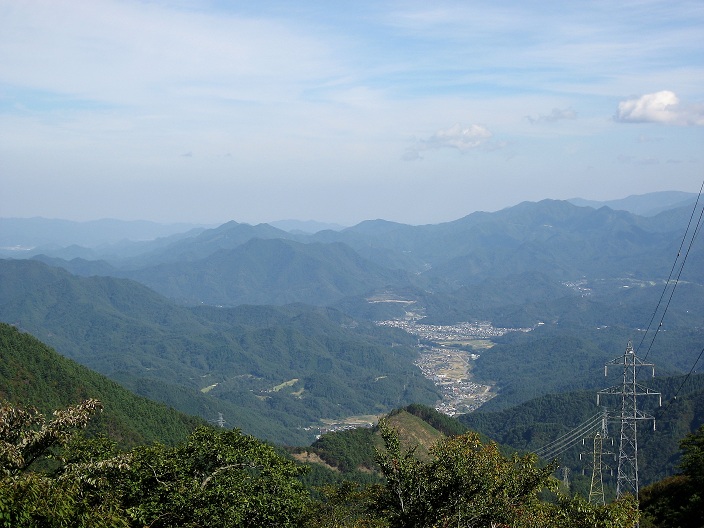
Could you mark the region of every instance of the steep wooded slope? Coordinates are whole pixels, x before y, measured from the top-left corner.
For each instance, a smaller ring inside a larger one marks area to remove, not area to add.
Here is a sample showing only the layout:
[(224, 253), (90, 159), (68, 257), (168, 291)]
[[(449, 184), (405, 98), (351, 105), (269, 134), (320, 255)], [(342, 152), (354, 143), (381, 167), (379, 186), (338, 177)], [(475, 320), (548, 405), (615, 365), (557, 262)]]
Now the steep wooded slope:
[(178, 412), (171, 408), (135, 395), (114, 382), (60, 355), (32, 336), (0, 322), (0, 399), (23, 406), (33, 406), (46, 414), (58, 409), (79, 403), (89, 398), (99, 399), (104, 407), (103, 412), (91, 422), (91, 431), (106, 433), (126, 446), (157, 441), (172, 444), (183, 441), (202, 420)]
[[(13, 323), (46, 341), (60, 352), (129, 386), (134, 390), (192, 413), (197, 405), (181, 391), (195, 391), (228, 405), (220, 410), (230, 426), (248, 426), (248, 432), (287, 443), (315, 434), (302, 429), (315, 424), (319, 419), (387, 411), (400, 403), (433, 402), (437, 395), (433, 386), (412, 363), (416, 356), (415, 339), (401, 331), (376, 327), (372, 323), (359, 322), (334, 310), (297, 305), (288, 307), (184, 308), (169, 301), (136, 282), (105, 277), (78, 277), (34, 261), (0, 261), (0, 320)], [(279, 434), (271, 435), (272, 424), (280, 426)], [(203, 417), (217, 419), (215, 413)], [(235, 416), (228, 413), (239, 408)]]

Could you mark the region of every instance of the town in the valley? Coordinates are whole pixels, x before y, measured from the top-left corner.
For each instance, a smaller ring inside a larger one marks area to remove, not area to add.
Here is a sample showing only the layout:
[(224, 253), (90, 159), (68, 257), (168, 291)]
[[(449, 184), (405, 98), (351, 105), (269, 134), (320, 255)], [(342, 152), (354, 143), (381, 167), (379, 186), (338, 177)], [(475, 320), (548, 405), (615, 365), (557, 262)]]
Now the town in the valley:
[[(472, 363), (493, 346), (492, 338), (499, 337), (509, 332), (528, 332), (533, 328), (503, 328), (495, 327), (489, 322), (461, 322), (450, 325), (436, 325), (419, 323), (423, 316), (422, 312), (415, 310), (415, 302), (389, 298), (376, 298), (369, 302), (392, 302), (406, 304), (405, 318), (375, 322), (377, 325), (398, 328), (418, 338), (419, 356), (415, 363), (425, 377), (433, 381), (443, 397), (435, 403), (435, 409), (443, 414), (454, 416), (471, 412), (495, 396), (492, 385), (474, 382), (472, 374)], [(320, 429), (321, 433), (373, 425), (377, 420), (373, 417), (353, 417), (342, 421), (330, 420)]]
[(442, 397), (435, 405), (436, 410), (450, 416), (471, 412), (493, 397), (492, 386), (474, 382), (472, 378), (472, 363), (483, 353), (489, 350), (493, 344), (490, 339), (515, 331), (530, 331), (530, 328), (496, 328), (489, 322), (462, 322), (451, 325), (435, 325), (418, 323), (418, 315), (410, 311), (405, 319), (376, 322), (381, 326), (389, 326), (399, 328), (419, 338), (420, 355), (415, 363), (427, 378), (432, 380), (441, 391)]

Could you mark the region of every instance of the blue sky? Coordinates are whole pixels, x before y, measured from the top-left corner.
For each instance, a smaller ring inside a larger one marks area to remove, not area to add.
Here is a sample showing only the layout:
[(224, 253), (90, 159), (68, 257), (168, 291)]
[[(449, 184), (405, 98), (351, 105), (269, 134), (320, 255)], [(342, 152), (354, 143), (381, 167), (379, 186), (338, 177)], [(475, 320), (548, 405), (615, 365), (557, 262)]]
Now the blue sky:
[(218, 1), (0, 0), (0, 217), (44, 217), (87, 220), (107, 217), (175, 222), (221, 223), (230, 220), (253, 223), (295, 218), (350, 225), (377, 217), (416, 225), (453, 220), (477, 210), (494, 211), (526, 200), (582, 198), (604, 200), (663, 190), (699, 191), (704, 174), (704, 5), (701, 1), (541, 2), (426, 2)]

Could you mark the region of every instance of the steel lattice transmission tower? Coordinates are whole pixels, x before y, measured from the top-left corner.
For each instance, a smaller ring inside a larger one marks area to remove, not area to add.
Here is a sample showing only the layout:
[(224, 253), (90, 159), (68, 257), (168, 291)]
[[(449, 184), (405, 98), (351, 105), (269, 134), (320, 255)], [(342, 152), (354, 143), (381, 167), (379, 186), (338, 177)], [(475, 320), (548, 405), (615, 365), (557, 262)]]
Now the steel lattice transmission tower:
[[(591, 453), (580, 453), (580, 461), (583, 455), (591, 455), (592, 466), (591, 477), (591, 482), (588, 502), (605, 505), (605, 499), (603, 483), (603, 455), (607, 454), (614, 455), (610, 452), (604, 452), (603, 447), (603, 442), (608, 439), (607, 423), (608, 419), (608, 413), (605, 408), (602, 420), (601, 431), (597, 431), (593, 438), (593, 448)], [(585, 444), (585, 438), (582, 443)]]
[(597, 406), (599, 402), (599, 395), (617, 395), (621, 397), (621, 403), (620, 412), (613, 414), (620, 423), (620, 435), (617, 478), (617, 498), (629, 492), (637, 499), (639, 491), (638, 478), (638, 467), (637, 422), (644, 420), (652, 420), (655, 428), (654, 417), (638, 410), (637, 401), (638, 397), (656, 395), (661, 398), (660, 393), (651, 390), (637, 383), (637, 373), (639, 368), (651, 366), (654, 377), (654, 365), (646, 363), (636, 356), (630, 340), (623, 355), (614, 359), (605, 365), (605, 375), (608, 375), (608, 366), (621, 366), (623, 374), (622, 384), (598, 391), (597, 396)]
[(227, 423), (224, 419), (223, 414), (224, 413), (218, 412), (218, 419), (208, 420), (210, 423), (214, 423), (218, 425), (219, 427), (224, 428)]
[(602, 447), (603, 439), (600, 433), (598, 431), (594, 437), (593, 455), (592, 474), (589, 497), (590, 502), (604, 505), (605, 503), (603, 484), (602, 465)]

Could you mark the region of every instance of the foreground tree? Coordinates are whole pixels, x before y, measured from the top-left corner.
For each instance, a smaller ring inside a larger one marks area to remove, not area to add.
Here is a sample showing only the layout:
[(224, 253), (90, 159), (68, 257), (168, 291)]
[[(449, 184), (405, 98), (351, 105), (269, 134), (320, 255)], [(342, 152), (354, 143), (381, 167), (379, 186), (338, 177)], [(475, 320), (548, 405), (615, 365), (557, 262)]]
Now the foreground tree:
[[(172, 447), (156, 444), (122, 452), (112, 440), (102, 437), (87, 439), (77, 433), (101, 407), (100, 402), (91, 400), (58, 412), (48, 421), (34, 409), (25, 410), (6, 404), (0, 405), (0, 528), (78, 527), (120, 528), (139, 527), (163, 528), (217, 526), (258, 527), (445, 527), (499, 527), (616, 528), (633, 526), (637, 517), (635, 500), (627, 498), (605, 507), (592, 505), (579, 498), (561, 498), (553, 504), (539, 500), (539, 491), (554, 488), (550, 467), (539, 467), (533, 455), (504, 457), (495, 443), (481, 443), (477, 434), (471, 433), (441, 440), (424, 460), (415, 456), (415, 449), (403, 449), (396, 432), (382, 420), (379, 427), (386, 447), (376, 456), (386, 484), (363, 487), (347, 484), (326, 490), (321, 501), (313, 501), (298, 478), (303, 470), (292, 461), (279, 456), (272, 447), (236, 430), (226, 431), (205, 427), (197, 428), (185, 443)], [(683, 466), (692, 473), (693, 482), (700, 482), (702, 435), (686, 440)]]
[(118, 505), (102, 497), (101, 490), (93, 483), (67, 476), (63, 472), (65, 465), (61, 455), (74, 438), (77, 431), (85, 427), (93, 415), (103, 408), (99, 401), (91, 399), (63, 410), (56, 410), (49, 421), (35, 408), (24, 409), (5, 403), (0, 404), (0, 526), (9, 528), (83, 526), (107, 527), (128, 526), (126, 517), (120, 514)]
[(219, 432), (207, 426), (196, 430), (184, 445), (171, 448), (160, 446), (141, 447), (133, 451), (129, 470), (125, 474), (119, 488), (130, 516), (139, 526), (164, 527), (237, 526), (241, 527), (300, 526), (308, 504), (308, 493), (297, 478), (303, 469), (276, 454), (273, 448), (235, 430)]
[(191, 527), (216, 526), (261, 527), (269, 526), (292, 527), (301, 526), (309, 505), (309, 495), (297, 477), (303, 470), (292, 462), (279, 456), (272, 447), (237, 431), (217, 431), (208, 427), (197, 428), (184, 444), (174, 447), (159, 445), (141, 446), (123, 454), (108, 438), (84, 439), (75, 432), (87, 424), (91, 415), (101, 408), (99, 401), (89, 400), (79, 405), (56, 413), (49, 423), (35, 409), (23, 410), (5, 403), (0, 409), (0, 526), (16, 528), (33, 527)]
[(687, 435), (681, 442), (682, 458), (680, 464), (682, 473), (653, 484), (641, 490), (641, 502), (644, 512), (643, 527), (676, 528), (700, 527), (704, 526), (704, 424), (695, 432)]
[(389, 524), (383, 516), (371, 514), (372, 505), (379, 492), (378, 484), (364, 486), (348, 481), (344, 481), (337, 485), (326, 486), (318, 490), (320, 498), (312, 503), (306, 524), (306, 528), (388, 528)]
[(532, 528), (545, 526), (564, 527), (599, 527), (610, 528), (635, 526), (637, 518), (637, 508), (634, 500), (627, 498), (605, 507), (590, 504), (578, 498), (571, 499), (561, 498), (556, 504), (540, 501), (538, 493), (545, 489), (556, 490), (556, 484), (551, 475), (553, 467), (538, 467), (535, 455), (504, 457), (494, 443), (482, 443), (475, 432), (441, 440), (431, 451), (432, 460), (424, 462), (416, 458), (412, 449), (403, 451), (397, 433), (382, 421), (379, 426), (386, 448), (378, 453), (378, 462), (386, 480), (386, 485), (380, 493), (376, 504), (377, 512), (383, 515), (393, 527), (429, 527), (442, 526), (465, 527), (491, 527), (504, 526)]

